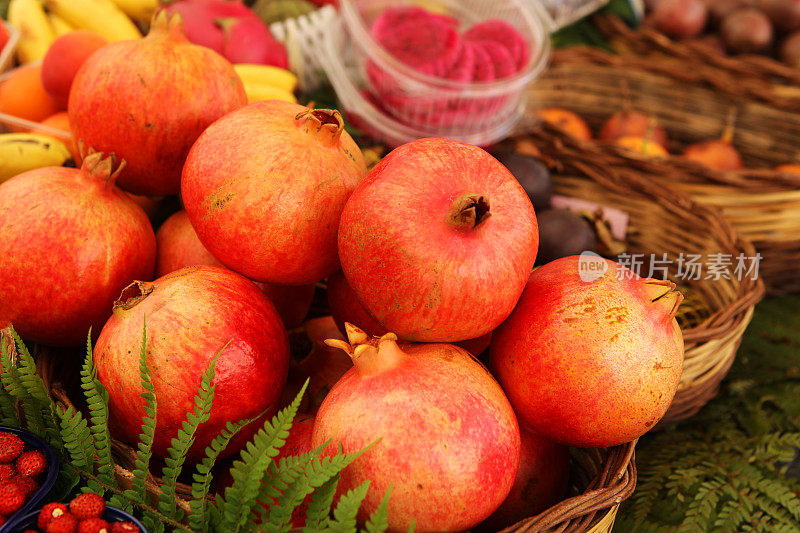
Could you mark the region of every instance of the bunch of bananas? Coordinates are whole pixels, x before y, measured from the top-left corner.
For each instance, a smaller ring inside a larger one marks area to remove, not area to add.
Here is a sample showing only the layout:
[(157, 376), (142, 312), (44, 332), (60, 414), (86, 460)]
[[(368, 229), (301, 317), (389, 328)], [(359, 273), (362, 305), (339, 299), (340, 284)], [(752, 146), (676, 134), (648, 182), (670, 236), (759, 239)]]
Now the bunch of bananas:
[(297, 78), (292, 72), (275, 66), (252, 64), (235, 64), (234, 68), (242, 81), (248, 98), (248, 102), (252, 102), (264, 100), (281, 100), (296, 103), (297, 101), (293, 93), (297, 85)]
[(71, 157), (70, 151), (65, 144), (55, 138), (40, 134), (32, 133), (5, 133), (0, 135), (0, 183), (1, 183), (20, 173), (47, 166), (60, 166), (67, 162)]
[(55, 38), (69, 31), (80, 29), (93, 31), (110, 42), (143, 37), (135, 22), (147, 22), (158, 7), (158, 0), (10, 0), (8, 8), (8, 21), (20, 31), (20, 39), (17, 46), (17, 57), (20, 63), (26, 63), (43, 58)]

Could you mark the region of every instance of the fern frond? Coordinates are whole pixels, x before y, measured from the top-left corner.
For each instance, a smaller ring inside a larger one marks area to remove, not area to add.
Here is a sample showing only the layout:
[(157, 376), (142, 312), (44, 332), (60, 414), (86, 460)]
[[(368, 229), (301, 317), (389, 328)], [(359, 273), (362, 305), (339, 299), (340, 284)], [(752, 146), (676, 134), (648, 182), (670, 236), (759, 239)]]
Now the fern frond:
[(714, 524), (714, 530), (724, 533), (735, 533), (737, 530), (746, 519), (746, 514), (743, 508), (738, 501), (730, 500), (723, 504), (718, 514), (717, 519)]
[(330, 525), (329, 530), (335, 533), (350, 533), (356, 529), (358, 511), (367, 494), (370, 482), (366, 480), (363, 484), (349, 491), (339, 499), (336, 507), (333, 512), (334, 519)]
[(159, 497), (159, 510), (167, 516), (179, 521), (183, 519), (183, 510), (178, 508), (175, 493), (178, 478), (189, 450), (193, 444), (197, 428), (203, 423), (209, 420), (215, 389), (212, 384), (215, 374), (215, 368), (218, 357), (227, 346), (228, 342), (213, 358), (203, 375), (198, 392), (194, 399), (195, 403), (193, 412), (187, 414), (187, 420), (183, 421), (182, 426), (179, 430), (177, 437), (173, 438), (165, 460), (165, 464), (162, 474), (163, 483)]
[(231, 472), (234, 481), (232, 486), (226, 488), (223, 505), (220, 509), (222, 520), (221, 529), (229, 533), (238, 533), (246, 522), (253, 509), (260, 491), (261, 481), (273, 459), (284, 444), (303, 395), (308, 385), (307, 380), (292, 403), (277, 414), (271, 421), (267, 421), (240, 453), (240, 459), (234, 462)]
[(233, 423), (229, 421), (225, 428), (212, 441), (205, 451), (205, 457), (196, 467), (196, 471), (193, 476), (192, 491), (192, 499), (190, 506), (192, 513), (189, 517), (189, 525), (195, 531), (206, 532), (208, 527), (207, 511), (209, 504), (206, 498), (209, 491), (213, 475), (212, 470), (218, 457), (227, 447), (233, 437), (244, 427), (260, 417), (263, 413), (257, 417)]
[(108, 427), (108, 393), (104, 386), (97, 377), (97, 370), (94, 363), (94, 357), (91, 342), (91, 329), (87, 335), (86, 356), (80, 372), (82, 389), (88, 405), (89, 411), (90, 430), (93, 436), (97, 465), (97, 475), (100, 480), (108, 485), (117, 486), (116, 479), (114, 475), (114, 462), (111, 451), (111, 439)]
[(388, 519), (388, 504), (390, 495), (392, 490), (392, 485), (387, 490), (377, 510), (372, 513), (365, 525), (365, 533), (383, 533), (389, 528)]
[(314, 533), (327, 528), (330, 523), (330, 517), (334, 499), (339, 479), (339, 475), (333, 477), (321, 486), (315, 490), (308, 505), (306, 515), (306, 522), (303, 531), (305, 533)]
[(126, 490), (124, 495), (136, 503), (144, 503), (146, 496), (146, 480), (148, 475), (157, 416), (157, 407), (154, 387), (146, 361), (146, 324), (143, 324), (142, 346), (141, 346), (139, 367), (143, 390), (141, 394), (146, 403), (144, 408), (145, 414), (142, 419), (142, 431), (138, 445), (137, 453), (133, 472), (132, 489)]

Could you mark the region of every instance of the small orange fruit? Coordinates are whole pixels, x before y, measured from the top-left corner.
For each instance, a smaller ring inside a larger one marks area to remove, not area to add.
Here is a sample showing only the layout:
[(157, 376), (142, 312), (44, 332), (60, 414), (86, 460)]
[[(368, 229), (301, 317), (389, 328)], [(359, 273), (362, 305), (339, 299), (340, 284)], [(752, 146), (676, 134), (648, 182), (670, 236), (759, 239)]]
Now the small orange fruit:
[(656, 158), (661, 157), (665, 157), (669, 155), (667, 151), (659, 144), (653, 141), (637, 136), (625, 136), (615, 140), (614, 143), (627, 149), (645, 156)]
[(537, 111), (536, 114), (540, 119), (557, 127), (574, 138), (580, 140), (587, 141), (592, 139), (592, 134), (590, 128), (582, 118), (573, 112), (565, 109), (557, 108), (545, 108)]
[(32, 121), (38, 122), (54, 114), (60, 110), (56, 104), (43, 88), (40, 77), (41, 65), (25, 65), (12, 72), (0, 86), (0, 113), (4, 113)]

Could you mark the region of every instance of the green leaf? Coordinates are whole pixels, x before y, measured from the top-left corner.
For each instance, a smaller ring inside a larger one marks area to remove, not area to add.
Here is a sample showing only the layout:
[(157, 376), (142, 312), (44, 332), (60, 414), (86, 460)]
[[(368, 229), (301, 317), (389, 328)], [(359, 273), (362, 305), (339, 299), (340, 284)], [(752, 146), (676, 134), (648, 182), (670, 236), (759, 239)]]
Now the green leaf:
[(366, 480), (362, 485), (351, 490), (341, 497), (333, 513), (334, 519), (330, 526), (330, 531), (337, 533), (349, 533), (356, 530), (358, 511), (367, 493), (370, 482)]
[(304, 529), (304, 533), (313, 533), (327, 528), (330, 523), (330, 517), (337, 486), (339, 479), (339, 475), (333, 477), (321, 486), (315, 490), (311, 497), (306, 514), (306, 521)]
[(117, 487), (116, 478), (114, 474), (114, 462), (111, 450), (111, 439), (108, 427), (108, 392), (98, 378), (94, 360), (90, 330), (87, 336), (86, 355), (80, 372), (82, 389), (87, 402), (89, 413), (90, 430), (93, 436), (97, 467), (96, 473), (99, 480), (113, 487)]
[(177, 482), (188, 452), (194, 442), (194, 437), (199, 425), (209, 420), (215, 389), (212, 383), (214, 378), (217, 359), (229, 343), (226, 343), (214, 357), (203, 374), (198, 392), (195, 398), (194, 412), (188, 414), (178, 432), (178, 436), (172, 439), (162, 474), (163, 483), (159, 497), (159, 510), (165, 515), (178, 521), (182, 520), (183, 512), (177, 505), (175, 490)]
[(157, 407), (153, 384), (146, 360), (146, 350), (147, 336), (145, 323), (143, 329), (142, 342), (139, 367), (143, 390), (141, 394), (146, 403), (144, 408), (145, 414), (142, 419), (142, 431), (137, 449), (131, 489), (125, 491), (125, 496), (136, 503), (144, 503), (146, 499), (146, 481), (149, 470), (149, 465), (152, 454), (152, 446), (156, 424)]
[(389, 528), (388, 519), (388, 504), (392, 486), (390, 486), (386, 492), (378, 508), (375, 512), (372, 513), (365, 525), (365, 533), (383, 533)]

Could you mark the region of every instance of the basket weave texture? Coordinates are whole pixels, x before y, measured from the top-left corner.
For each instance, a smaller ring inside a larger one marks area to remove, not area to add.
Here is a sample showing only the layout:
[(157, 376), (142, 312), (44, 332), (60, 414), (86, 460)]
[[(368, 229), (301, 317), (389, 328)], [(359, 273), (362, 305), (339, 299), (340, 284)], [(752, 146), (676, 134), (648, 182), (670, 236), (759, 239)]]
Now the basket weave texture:
[[(800, 176), (775, 172), (772, 168), (780, 164), (800, 163), (800, 69), (793, 69), (762, 56), (724, 57), (696, 44), (674, 42), (650, 29), (631, 30), (617, 18), (597, 17), (598, 26), (611, 37), (618, 55), (596, 48), (576, 47), (559, 50), (554, 54), (552, 68), (531, 87), (528, 95), (530, 107), (561, 107), (578, 113), (596, 130), (615, 111), (631, 108), (655, 117), (670, 137), (669, 152), (680, 153), (688, 144), (719, 138), (731, 116), (735, 114), (734, 145), (741, 154), (747, 170), (722, 172), (676, 157), (648, 161), (632, 156), (629, 163), (643, 173), (662, 168), (673, 170), (656, 172), (654, 178), (708, 205), (718, 207), (741, 235), (752, 242), (763, 257), (761, 272), (770, 293), (800, 292), (800, 277), (794, 273), (800, 257)], [(632, 155), (623, 149), (607, 144), (602, 148), (611, 154)]]

